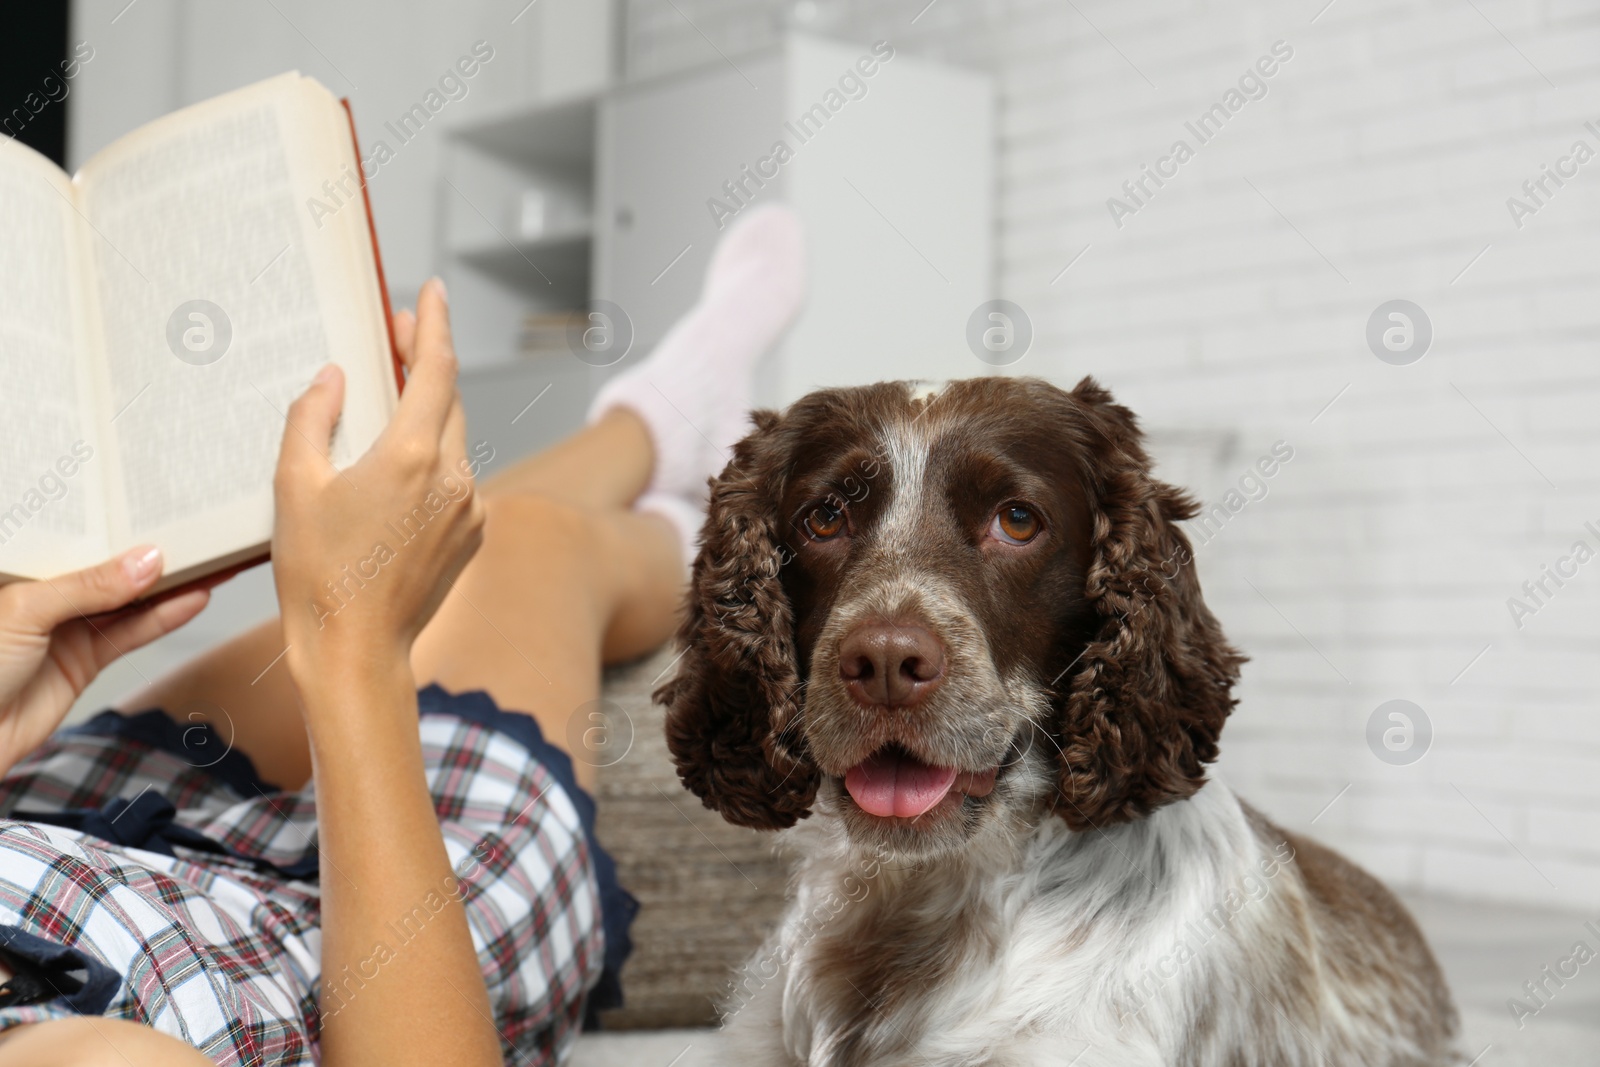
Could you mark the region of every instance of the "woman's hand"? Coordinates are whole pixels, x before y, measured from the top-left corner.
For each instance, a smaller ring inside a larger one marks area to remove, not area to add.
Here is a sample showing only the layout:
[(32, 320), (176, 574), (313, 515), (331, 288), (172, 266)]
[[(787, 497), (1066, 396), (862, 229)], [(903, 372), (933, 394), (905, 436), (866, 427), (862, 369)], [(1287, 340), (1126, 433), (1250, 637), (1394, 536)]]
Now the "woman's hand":
[(130, 611), (121, 610), (157, 583), (163, 567), (158, 549), (142, 545), (93, 568), (42, 581), (14, 583), (0, 588), (0, 775), (29, 754), (51, 734), (89, 683), (114, 660), (184, 625), (207, 605), (209, 589), (197, 589)]
[[(392, 939), (392, 925), (453, 875), (427, 782), (417, 721), (418, 701), (409, 663), (410, 646), (481, 542), (484, 509), (474, 495), (443, 287), (431, 281), (419, 295), (418, 317), (396, 316), (396, 336), (410, 371), (398, 413), (368, 453), (346, 472), (336, 471), (325, 456), (342, 401), (342, 376), (326, 372), (290, 410), (275, 484), (277, 509), (273, 556), (290, 671), (299, 693), (313, 757), (320, 854), (323, 858), (321, 967), (323, 975), (369, 974), (374, 946)], [(451, 898), (430, 922), (428, 934), (395, 953), (348, 1002), (330, 983), (323, 986), (321, 1048), (324, 1067), (364, 1064), (500, 1064), (502, 1053), (471, 932), (459, 899)]]
[(416, 322), (403, 313), (397, 317), (397, 334), (409, 367), (407, 386), (394, 418), (366, 455), (347, 471), (337, 471), (326, 456), (343, 401), (343, 374), (330, 364), (290, 409), (275, 481), (276, 525), (273, 540), (275, 577), (292, 672), (298, 680), (363, 664), (383, 669), (407, 662), (411, 645), (480, 543), (484, 512), (476, 496), (465, 444), (465, 419), (456, 388), (457, 363), (449, 332), (448, 310), (442, 284), (433, 280), (422, 289)]

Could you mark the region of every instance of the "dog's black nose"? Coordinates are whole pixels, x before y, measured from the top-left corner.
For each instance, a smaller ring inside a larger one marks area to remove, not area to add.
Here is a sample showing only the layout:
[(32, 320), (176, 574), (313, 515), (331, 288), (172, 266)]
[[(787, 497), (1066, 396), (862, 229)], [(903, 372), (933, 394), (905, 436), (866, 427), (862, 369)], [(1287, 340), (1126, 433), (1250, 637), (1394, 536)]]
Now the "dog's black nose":
[(940, 642), (921, 625), (899, 625), (879, 620), (860, 624), (842, 640), (839, 647), (839, 672), (852, 696), (861, 703), (889, 707), (914, 705), (927, 697), (942, 681), (944, 670), (944, 653)]

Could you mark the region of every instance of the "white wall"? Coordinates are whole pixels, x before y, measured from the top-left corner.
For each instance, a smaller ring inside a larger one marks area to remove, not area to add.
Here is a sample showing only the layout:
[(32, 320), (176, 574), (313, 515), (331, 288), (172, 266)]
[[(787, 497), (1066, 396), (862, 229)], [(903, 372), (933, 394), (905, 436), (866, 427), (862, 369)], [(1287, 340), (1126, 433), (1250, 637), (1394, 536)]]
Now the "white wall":
[[(1600, 55), (1600, 7), (1571, 0), (1336, 0), (1178, 2), (883, 0), (789, 4), (712, 0), (628, 0), (623, 33), (630, 77), (707, 63), (768, 42), (786, 17), (811, 15), (808, 27), (992, 69), (1000, 91), (999, 293), (1025, 307), (1039, 332), (1034, 351), (1014, 369), (1068, 383), (1093, 372), (1143, 415), (1171, 472), (1214, 502), (1281, 439), (1295, 454), (1197, 555), (1210, 600), (1235, 641), (1252, 655), (1222, 758), (1228, 780), (1282, 823), (1333, 843), (1393, 883), (1461, 896), (1592, 906), (1600, 887), (1600, 565), (1589, 563), (1518, 629), (1506, 602), (1580, 538), (1600, 552), (1600, 472), (1599, 160), (1588, 164), (1518, 229), (1506, 201), (1580, 139), (1600, 151)], [(1281, 39), (1294, 51), (1253, 101), (1119, 229), (1105, 202), (1188, 132), (1184, 128)], [(1368, 315), (1393, 297), (1416, 301), (1436, 329), (1431, 352), (1410, 367), (1380, 363), (1363, 340)], [(1369, 715), (1394, 697), (1420, 704), (1434, 727), (1431, 751), (1407, 767), (1380, 762), (1364, 739)]]

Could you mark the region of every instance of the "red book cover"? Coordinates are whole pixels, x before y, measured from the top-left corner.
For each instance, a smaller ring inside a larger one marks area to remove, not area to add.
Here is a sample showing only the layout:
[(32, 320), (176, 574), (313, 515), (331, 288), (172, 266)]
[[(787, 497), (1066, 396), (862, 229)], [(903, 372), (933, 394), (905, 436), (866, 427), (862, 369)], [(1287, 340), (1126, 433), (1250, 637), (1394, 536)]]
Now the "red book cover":
[(360, 146), (348, 97), (340, 99), (348, 118), (365, 213), (372, 238), (372, 250), (381, 296), (385, 323), (389, 338), (397, 389), (403, 392), (405, 381), (403, 362), (395, 338), (392, 319), (392, 309), (372, 211), (367, 179), (362, 162)]

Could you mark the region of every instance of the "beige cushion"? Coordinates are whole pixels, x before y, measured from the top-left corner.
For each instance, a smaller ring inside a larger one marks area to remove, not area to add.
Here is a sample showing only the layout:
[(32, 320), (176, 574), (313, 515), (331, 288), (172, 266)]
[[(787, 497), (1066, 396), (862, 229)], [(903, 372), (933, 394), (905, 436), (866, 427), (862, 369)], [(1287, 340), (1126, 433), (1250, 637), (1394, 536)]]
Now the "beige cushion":
[(672, 765), (663, 735), (663, 709), (651, 703), (650, 693), (677, 653), (668, 648), (640, 663), (607, 672), (602, 695), (612, 715), (633, 730), (627, 754), (598, 772), (597, 833), (603, 845), (616, 859), (620, 881), (642, 904), (632, 929), (634, 950), (622, 973), (626, 1007), (604, 1015), (603, 1024), (611, 1030), (711, 1025), (733, 974), (759, 946), (780, 917), (788, 866), (773, 853), (773, 835), (731, 826), (683, 788)]

